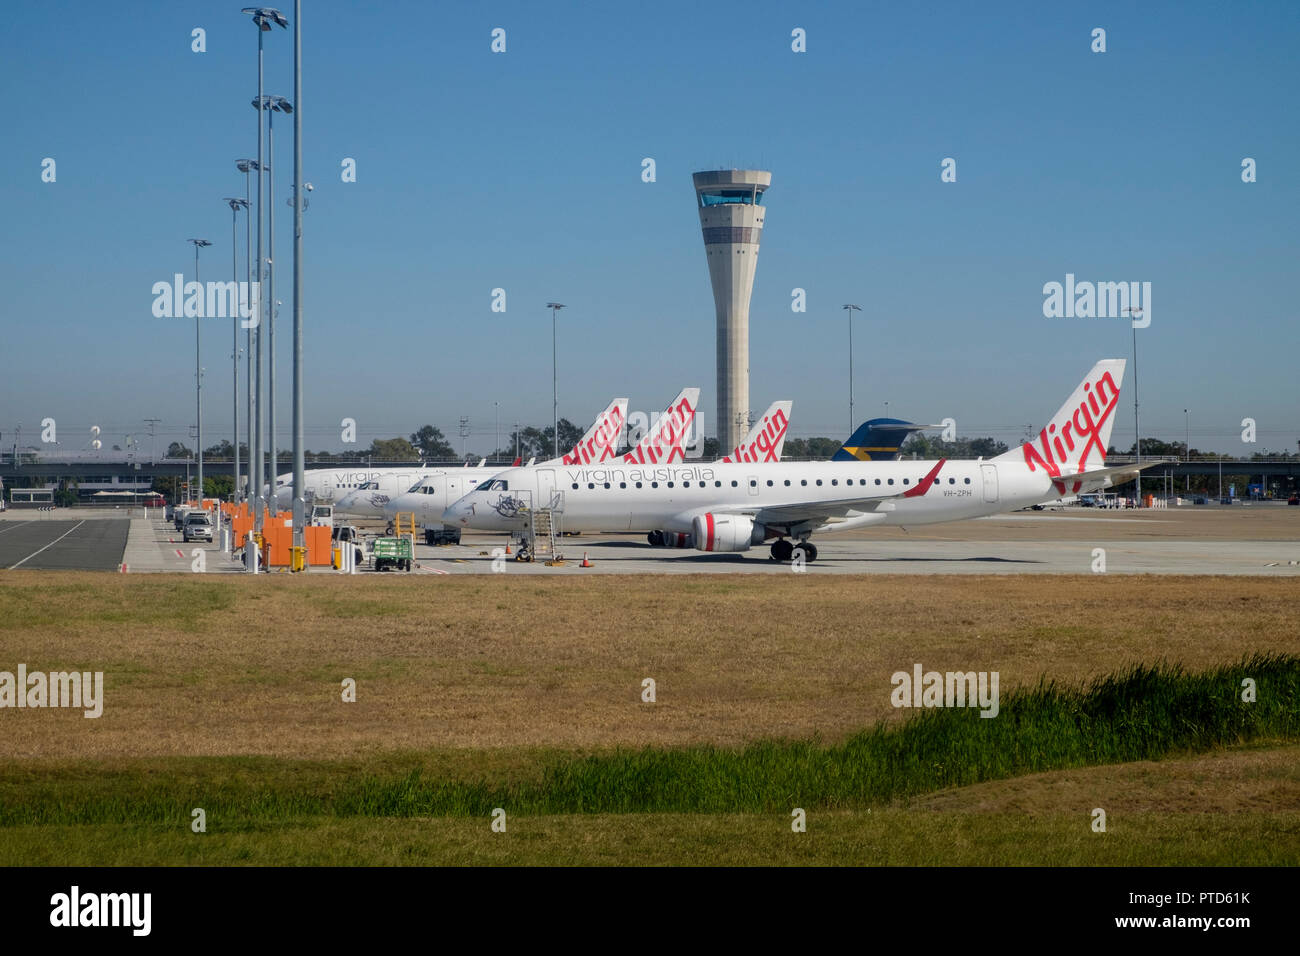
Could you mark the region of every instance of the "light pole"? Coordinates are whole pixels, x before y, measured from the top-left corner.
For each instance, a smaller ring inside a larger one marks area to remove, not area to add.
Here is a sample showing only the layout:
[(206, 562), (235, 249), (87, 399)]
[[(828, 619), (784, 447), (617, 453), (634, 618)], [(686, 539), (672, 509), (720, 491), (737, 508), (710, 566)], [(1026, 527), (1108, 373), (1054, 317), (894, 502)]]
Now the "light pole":
[(849, 333), (849, 410), (850, 420), (847, 434), (851, 436), (854, 432), (855, 426), (853, 409), (854, 403), (852, 324), (853, 311), (862, 311), (860, 306), (853, 304), (846, 304), (841, 307), (847, 312)]
[[(249, 501), (249, 492), (254, 490), (254, 478), (253, 463), (255, 459), (253, 439), (254, 422), (256, 414), (255, 403), (255, 382), (253, 362), (254, 342), (254, 328), (260, 320), (260, 284), (255, 295), (254, 290), (254, 278), (251, 269), (252, 244), (251, 237), (251, 198), (249, 173), (258, 170), (260, 179), (261, 164), (255, 159), (241, 159), (236, 161), (237, 169), (245, 174), (246, 186), (246, 199), (249, 203), (249, 214), (246, 218), (246, 281), (248, 285), (248, 303), (249, 313), (246, 317), (246, 379), (247, 385), (246, 408), (246, 432), (249, 445), (248, 469), (249, 475), (244, 500)], [(255, 309), (258, 319), (253, 319)], [(259, 229), (261, 218), (259, 214)]]
[[(302, 237), (305, 200), (303, 194), (301, 109), (294, 114), (294, 171), (293, 316), (293, 413), (293, 543), (295, 547), (305, 547), (304, 527), (306, 523), (305, 496), (305, 452), (303, 396), (302, 263)], [(301, 108), (301, 0), (295, 0), (294, 9), (295, 17), (293, 51), (294, 75), (294, 100)], [(306, 183), (306, 189), (311, 190), (311, 183)]]
[(494, 408), (495, 436), (494, 454), (498, 454), (500, 449), (499, 432), (499, 402), (494, 401)]
[(553, 317), (553, 423), (554, 457), (558, 459), (558, 405), (557, 372), (556, 327), (556, 315), (559, 309), (563, 309), (566, 305), (556, 302), (548, 302), (547, 307), (551, 309)]
[(155, 426), (163, 421), (160, 419), (145, 419), (144, 422), (149, 425), (151, 440), (151, 465), (156, 465), (156, 449)]
[(274, 95), (261, 95), (252, 104), (268, 114), (268, 150), (267, 154), (268, 194), (267, 222), (268, 228), (268, 253), (266, 263), (268, 279), (269, 324), (267, 329), (269, 362), (268, 373), (268, 449), (270, 460), (269, 481), (274, 484), (278, 475), (275, 338), (275, 323), (279, 302), (275, 299), (274, 198), (273, 119), (275, 112), (293, 114), (293, 107), (285, 97)]
[(197, 477), (200, 507), (202, 506), (203, 484), (202, 413), (201, 392), (200, 341), (201, 316), (205, 299), (199, 273), (199, 252), (201, 248), (212, 245), (210, 241), (203, 239), (188, 239), (195, 245), (195, 282), (199, 289), (200, 307), (196, 311), (196, 410), (197, 432)]
[[(1184, 457), (1187, 463), (1190, 463), (1190, 429), (1189, 424), (1188, 409), (1184, 408), (1185, 422), (1185, 448)], [(1189, 468), (1186, 478), (1188, 495), (1190, 496), (1190, 483), (1191, 473)]]
[[(242, 12), (251, 15), (253, 22), (258, 29), (258, 94), (253, 104), (258, 110), (258, 148), (257, 163), (258, 177), (257, 206), (259, 217), (257, 232), (257, 242), (259, 325), (262, 317), (261, 304), (263, 297), (260, 292), (263, 263), (263, 248), (262, 233), (264, 204), (262, 190), (265, 170), (263, 164), (262, 112), (260, 105), (263, 94), (263, 54), (264, 50), (263, 33), (270, 32), (272, 23), (287, 29), (287, 20), (279, 10), (267, 7), (244, 7)], [(260, 534), (263, 526), (263, 504), (262, 499), (264, 460), (262, 452), (262, 416), (259, 408), (254, 407), (254, 420), (252, 458), (256, 465), (250, 477), (255, 482), (254, 515), (254, 530)], [(254, 336), (256, 354), (255, 365), (254, 406), (260, 406), (262, 362), (262, 337), (260, 331)]]
[[(239, 370), (238, 356), (240, 352), (238, 339), (239, 321), (238, 293), (235, 294), (236, 306), (232, 324), (233, 328), (232, 364), (233, 368), (233, 380), (232, 395), (234, 443), (233, 448), (233, 473), (234, 481), (232, 499), (236, 503), (239, 498), (240, 472), (239, 428), (238, 424), (239, 412), (239, 396), (238, 392)], [(238, 289), (237, 246), (237, 213), (241, 208), (247, 211), (250, 204), (247, 199), (233, 198), (227, 197), (224, 201), (228, 203), (232, 211), (232, 279)]]
[[(1137, 325), (1131, 321), (1133, 341), (1134, 368), (1133, 383), (1135, 426), (1135, 453), (1136, 463), (1140, 465), (1141, 457), (1140, 434), (1138, 419), (1138, 364), (1136, 344), (1136, 337)], [(1135, 503), (1137, 507), (1141, 508), (1141, 473), (1139, 468), (1135, 481)], [(1135, 315), (1141, 314), (1142, 309), (1129, 306), (1124, 310), (1130, 314), (1130, 320)]]

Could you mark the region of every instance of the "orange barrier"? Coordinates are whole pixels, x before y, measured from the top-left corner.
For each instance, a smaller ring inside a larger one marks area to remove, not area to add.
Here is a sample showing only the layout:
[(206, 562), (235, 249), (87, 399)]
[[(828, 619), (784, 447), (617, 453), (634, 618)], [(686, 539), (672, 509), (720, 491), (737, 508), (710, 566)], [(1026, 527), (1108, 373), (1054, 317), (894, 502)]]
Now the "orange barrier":
[[(285, 523), (291, 519), (285, 512), (273, 519), (268, 519), (263, 526), (264, 545), (263, 560), (266, 567), (289, 567), (291, 563), (293, 540), (293, 529)], [(329, 566), (331, 562), (331, 529), (327, 527), (307, 526), (304, 530), (304, 543), (308, 550), (308, 562), (310, 566)]]

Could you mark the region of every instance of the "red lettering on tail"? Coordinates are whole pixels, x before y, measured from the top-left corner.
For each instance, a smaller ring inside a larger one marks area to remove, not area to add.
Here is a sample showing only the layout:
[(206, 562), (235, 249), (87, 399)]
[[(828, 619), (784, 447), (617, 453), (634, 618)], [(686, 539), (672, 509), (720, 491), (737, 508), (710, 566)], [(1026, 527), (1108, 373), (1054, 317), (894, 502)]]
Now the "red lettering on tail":
[[(1061, 494), (1065, 494), (1065, 483), (1059, 480), (1063, 466), (1073, 466), (1066, 474), (1087, 471), (1089, 455), (1095, 450), (1104, 466), (1106, 452), (1100, 433), (1118, 405), (1119, 392), (1109, 370), (1095, 383), (1084, 383), (1085, 397), (1061, 430), (1072, 454), (1080, 441), (1077, 462), (1072, 463), (1060, 436), (1055, 436), (1056, 426), (1052, 425), (1040, 431), (1037, 448), (1033, 443), (1025, 443), (1022, 447), (1025, 461), (1031, 472), (1041, 467), (1050, 475), (1056, 488)], [(1078, 491), (1082, 483), (1074, 481), (1074, 491)]]
[(774, 462), (779, 461), (776, 451), (779, 441), (788, 429), (788, 419), (783, 410), (779, 408), (774, 414), (766, 420), (766, 425), (751, 443), (738, 445), (731, 454), (721, 459), (722, 462)]

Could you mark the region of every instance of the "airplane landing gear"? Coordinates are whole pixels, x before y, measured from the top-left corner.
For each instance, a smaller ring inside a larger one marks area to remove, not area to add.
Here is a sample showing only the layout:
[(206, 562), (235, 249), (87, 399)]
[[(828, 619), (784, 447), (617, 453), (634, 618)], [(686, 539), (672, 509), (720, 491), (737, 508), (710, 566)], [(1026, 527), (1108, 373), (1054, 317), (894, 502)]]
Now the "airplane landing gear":
[(800, 542), (794, 550), (802, 552), (805, 563), (812, 563), (817, 559), (818, 551), (816, 546), (805, 540)]
[(779, 539), (771, 544), (771, 559), (781, 562), (791, 561), (797, 549), (801, 551), (806, 564), (817, 560), (817, 547), (805, 540), (796, 544), (787, 539)]

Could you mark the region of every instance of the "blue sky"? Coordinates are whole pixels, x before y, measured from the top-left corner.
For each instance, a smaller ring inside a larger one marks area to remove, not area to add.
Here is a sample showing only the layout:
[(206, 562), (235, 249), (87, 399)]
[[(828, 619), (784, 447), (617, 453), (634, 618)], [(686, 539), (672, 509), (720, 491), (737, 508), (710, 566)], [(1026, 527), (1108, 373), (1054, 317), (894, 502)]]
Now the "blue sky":
[[(751, 165), (773, 171), (751, 313), (751, 400), (756, 414), (775, 398), (794, 399), (792, 433), (843, 436), (848, 426), (845, 301), (862, 304), (854, 335), (858, 418), (885, 411), (925, 422), (955, 417), (961, 433), (1013, 439), (1052, 414), (1098, 357), (1131, 357), (1132, 331), (1122, 319), (1045, 319), (1042, 285), (1065, 279), (1152, 282), (1151, 326), (1138, 332), (1143, 433), (1181, 440), (1188, 407), (1194, 447), (1237, 452), (1297, 447), (1297, 387), (1297, 111), (1300, 5), (1293, 3), (888, 4), (350, 3), (304, 0), (304, 170), (315, 187), (305, 223), (308, 448), (339, 448), (339, 420), (356, 418), (362, 445), (432, 423), (454, 436), (461, 415), (471, 420), (470, 452), (494, 445), (494, 401), (503, 425), (550, 421), (550, 299), (560, 300), (560, 415), (585, 423), (617, 393), (639, 410), (658, 411), (682, 385), (700, 385), (707, 432), (714, 433), (714, 312), (690, 176), (697, 169)], [(11, 7), (0, 43), (0, 88), (9, 107), (0, 164), (4, 218), (0, 441), (55, 417), (64, 447), (81, 448), (96, 423), (112, 442), (160, 417), (159, 441), (183, 438), (193, 414), (194, 320), (154, 318), (151, 284), (194, 269), (189, 237), (207, 237), (202, 278), (231, 277), (231, 214), (221, 197), (244, 194), (234, 159), (255, 154), (256, 32), (238, 3), (53, 3)], [(281, 444), (289, 445), (291, 124), (277, 124), (276, 231)], [(205, 444), (230, 435), (231, 326), (211, 319), (203, 330)], [(292, 96), (290, 32), (266, 35), (266, 92)], [(1242, 417), (1257, 419), (1259, 443), (1240, 443)], [(1132, 414), (1124, 415), (1111, 440), (1132, 444)], [(939, 181), (944, 157), (957, 159), (957, 183)], [(1258, 182), (1241, 182), (1242, 158), (1257, 161)], [(792, 289), (806, 289), (808, 312), (791, 312)], [(506, 53), (489, 50), (494, 27), (506, 29)], [(207, 53), (191, 52), (193, 28), (205, 28)], [(357, 182), (341, 182), (343, 158), (356, 159)], [(642, 158), (655, 159), (657, 182), (641, 182)], [(807, 53), (791, 51), (793, 28), (807, 31)], [(41, 182), (43, 158), (57, 161), (57, 182)], [(1091, 52), (1093, 28), (1106, 29), (1106, 53)], [(490, 311), (496, 287), (508, 294), (505, 314)]]

